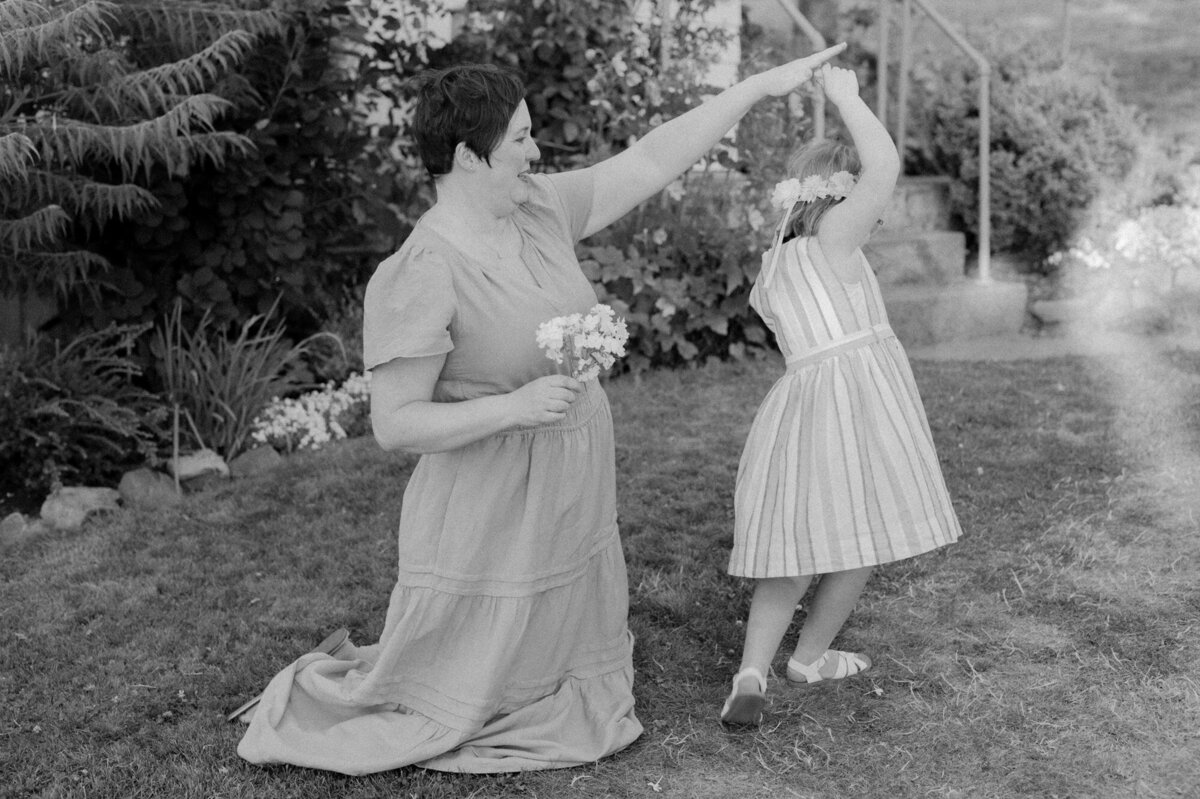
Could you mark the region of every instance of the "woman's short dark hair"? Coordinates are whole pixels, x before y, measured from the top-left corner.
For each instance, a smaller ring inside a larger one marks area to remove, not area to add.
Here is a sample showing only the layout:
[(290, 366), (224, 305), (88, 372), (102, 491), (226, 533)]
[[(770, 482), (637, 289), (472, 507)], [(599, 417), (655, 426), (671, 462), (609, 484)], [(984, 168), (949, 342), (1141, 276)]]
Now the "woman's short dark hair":
[(426, 168), (433, 177), (450, 173), (456, 147), (460, 141), (486, 162), (507, 131), (508, 124), (525, 94), (524, 81), (512, 70), (502, 66), (487, 64), (467, 64), (429, 72), (423, 75), (418, 86), (417, 102), (413, 120), (413, 130), (418, 152)]

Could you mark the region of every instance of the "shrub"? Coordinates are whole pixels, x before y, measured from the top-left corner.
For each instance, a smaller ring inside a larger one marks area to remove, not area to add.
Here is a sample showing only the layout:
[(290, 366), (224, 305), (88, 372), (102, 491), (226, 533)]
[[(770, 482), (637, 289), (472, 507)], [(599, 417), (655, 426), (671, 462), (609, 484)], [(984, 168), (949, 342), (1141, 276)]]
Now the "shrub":
[(748, 293), (769, 238), (771, 222), (760, 209), (763, 197), (745, 177), (731, 170), (713, 174), (689, 173), (660, 198), (651, 200), (578, 248), (583, 270), (596, 287), (600, 301), (610, 304), (626, 320), (631, 335), (622, 367), (635, 371), (700, 363), (708, 359), (742, 358), (762, 351), (769, 345), (767, 331), (747, 303)]
[(166, 410), (156, 397), (136, 385), (141, 371), (131, 355), (135, 340), (145, 331), (145, 326), (116, 326), (78, 336), (64, 345), (41, 337), (31, 337), (23, 348), (0, 348), (0, 497), (16, 496), (19, 504), (31, 507), (59, 484), (112, 484), (124, 469), (153, 457), (155, 444), (165, 434)]
[(313, 333), (343, 294), (363, 283), (383, 254), (395, 248), (405, 233), (388, 204), (405, 191), (382, 165), (388, 153), (373, 144), (354, 98), (366, 77), (351, 68), (355, 33), (339, 5), (329, 0), (271, 1), (271, 5), (289, 10), (280, 34), (264, 37), (236, 72), (238, 90), (222, 123), (252, 146), (220, 165), (197, 165), (184, 175), (155, 171), (147, 187), (160, 201), (156, 208), (123, 225), (114, 226), (97, 246), (113, 261), (112, 290), (103, 294), (104, 303), (80, 307), (96, 319), (152, 320), (166, 313), (177, 295), (185, 300), (185, 315), (192, 323), (204, 308), (219, 322), (240, 323), (261, 313), (275, 297), (293, 335)]
[[(1107, 75), (1082, 59), (1062, 66), (1042, 48), (1030, 45), (1004, 49), (994, 44), (984, 50), (992, 65), (990, 154), (992, 249), (1016, 252), (1038, 262), (1067, 243), (1107, 181), (1118, 179), (1133, 165), (1141, 132), (1131, 108), (1118, 102)], [(952, 209), (970, 236), (978, 236), (978, 140), (980, 124), (977, 76), (957, 59), (936, 65), (925, 74), (913, 106), (918, 112), (918, 144), (909, 156), (917, 161), (917, 171), (949, 175), (957, 179), (951, 190)]]
[[(569, 3), (558, 0), (482, 0), (474, 3), (462, 31), (443, 49), (429, 55), (432, 66), (469, 61), (486, 61), (511, 65), (523, 75), (527, 88), (527, 99), (546, 167), (553, 170), (593, 162), (623, 147), (650, 128), (696, 104), (709, 89), (702, 78), (725, 38), (725, 31), (701, 24), (700, 15), (713, 4), (713, 0), (683, 0), (672, 4), (674, 13), (668, 21), (657, 15), (658, 4), (651, 4), (652, 12), (640, 18), (625, 0), (591, 0)], [(664, 49), (663, 32), (669, 22), (668, 46)]]

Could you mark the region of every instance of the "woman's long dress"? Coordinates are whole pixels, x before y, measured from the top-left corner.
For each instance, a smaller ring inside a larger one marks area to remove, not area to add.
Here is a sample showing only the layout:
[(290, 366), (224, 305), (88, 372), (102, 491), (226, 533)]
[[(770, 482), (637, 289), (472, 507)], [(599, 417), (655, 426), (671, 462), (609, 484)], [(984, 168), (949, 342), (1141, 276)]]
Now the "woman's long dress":
[[(365, 774), (413, 764), (444, 771), (493, 772), (569, 767), (597, 760), (630, 744), (643, 729), (633, 713), (631, 639), (627, 626), (627, 579), (616, 521), (614, 451), (610, 409), (602, 388), (592, 381), (562, 423), (496, 434), (460, 449), (422, 456), (404, 493), (398, 536), (399, 568), (381, 639), (373, 646), (349, 647), (336, 656), (306, 654), (272, 679), (237, 752), (254, 763), (287, 763), (351, 774)], [(365, 359), (369, 368), (397, 358), (446, 354), (434, 400), (452, 402), (505, 393), (555, 369), (534, 341), (537, 324), (557, 315), (587, 311), (597, 300), (572, 251), (590, 210), (591, 183), (578, 174), (531, 177), (532, 197), (515, 215), (524, 243), (522, 263), (483, 263), (468, 257), (421, 222), (398, 252), (379, 266), (368, 287), (365, 308)]]
[(862, 251), (856, 251), (857, 280), (842, 281), (822, 254), (816, 237), (792, 239), (764, 256), (765, 267), (752, 287), (750, 303), (773, 332), (787, 362), (787, 371), (768, 392), (755, 417), (740, 462), (735, 491), (735, 537), (728, 568), (732, 575), (757, 578), (822, 574), (891, 562), (920, 554), (956, 541), (961, 532), (943, 477), (924, 410), (906, 354), (890, 328), (878, 285)]

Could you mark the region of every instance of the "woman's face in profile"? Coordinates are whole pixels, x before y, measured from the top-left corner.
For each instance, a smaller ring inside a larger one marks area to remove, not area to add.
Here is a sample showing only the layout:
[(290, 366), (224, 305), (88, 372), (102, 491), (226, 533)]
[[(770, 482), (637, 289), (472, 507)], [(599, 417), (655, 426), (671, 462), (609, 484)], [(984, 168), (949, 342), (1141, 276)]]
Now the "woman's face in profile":
[(490, 185), (494, 189), (497, 199), (511, 201), (513, 208), (529, 199), (528, 175), (531, 163), (540, 158), (540, 151), (532, 135), (530, 114), (526, 103), (522, 99), (511, 118), (504, 137), (489, 155), (490, 167), (485, 173)]

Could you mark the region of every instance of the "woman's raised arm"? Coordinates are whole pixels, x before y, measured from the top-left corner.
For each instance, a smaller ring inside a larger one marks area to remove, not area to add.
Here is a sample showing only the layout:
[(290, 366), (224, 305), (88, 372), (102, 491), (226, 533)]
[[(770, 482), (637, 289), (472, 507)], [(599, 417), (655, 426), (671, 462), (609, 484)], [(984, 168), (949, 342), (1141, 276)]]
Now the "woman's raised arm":
[(591, 167), (594, 189), (592, 211), (584, 231), (584, 238), (607, 226), (662, 189), (693, 164), (719, 141), (756, 102), (768, 96), (782, 96), (794, 91), (810, 79), (816, 69), (842, 51), (846, 45), (842, 43), (814, 54), (748, 77), (693, 109), (655, 128), (626, 150)]

